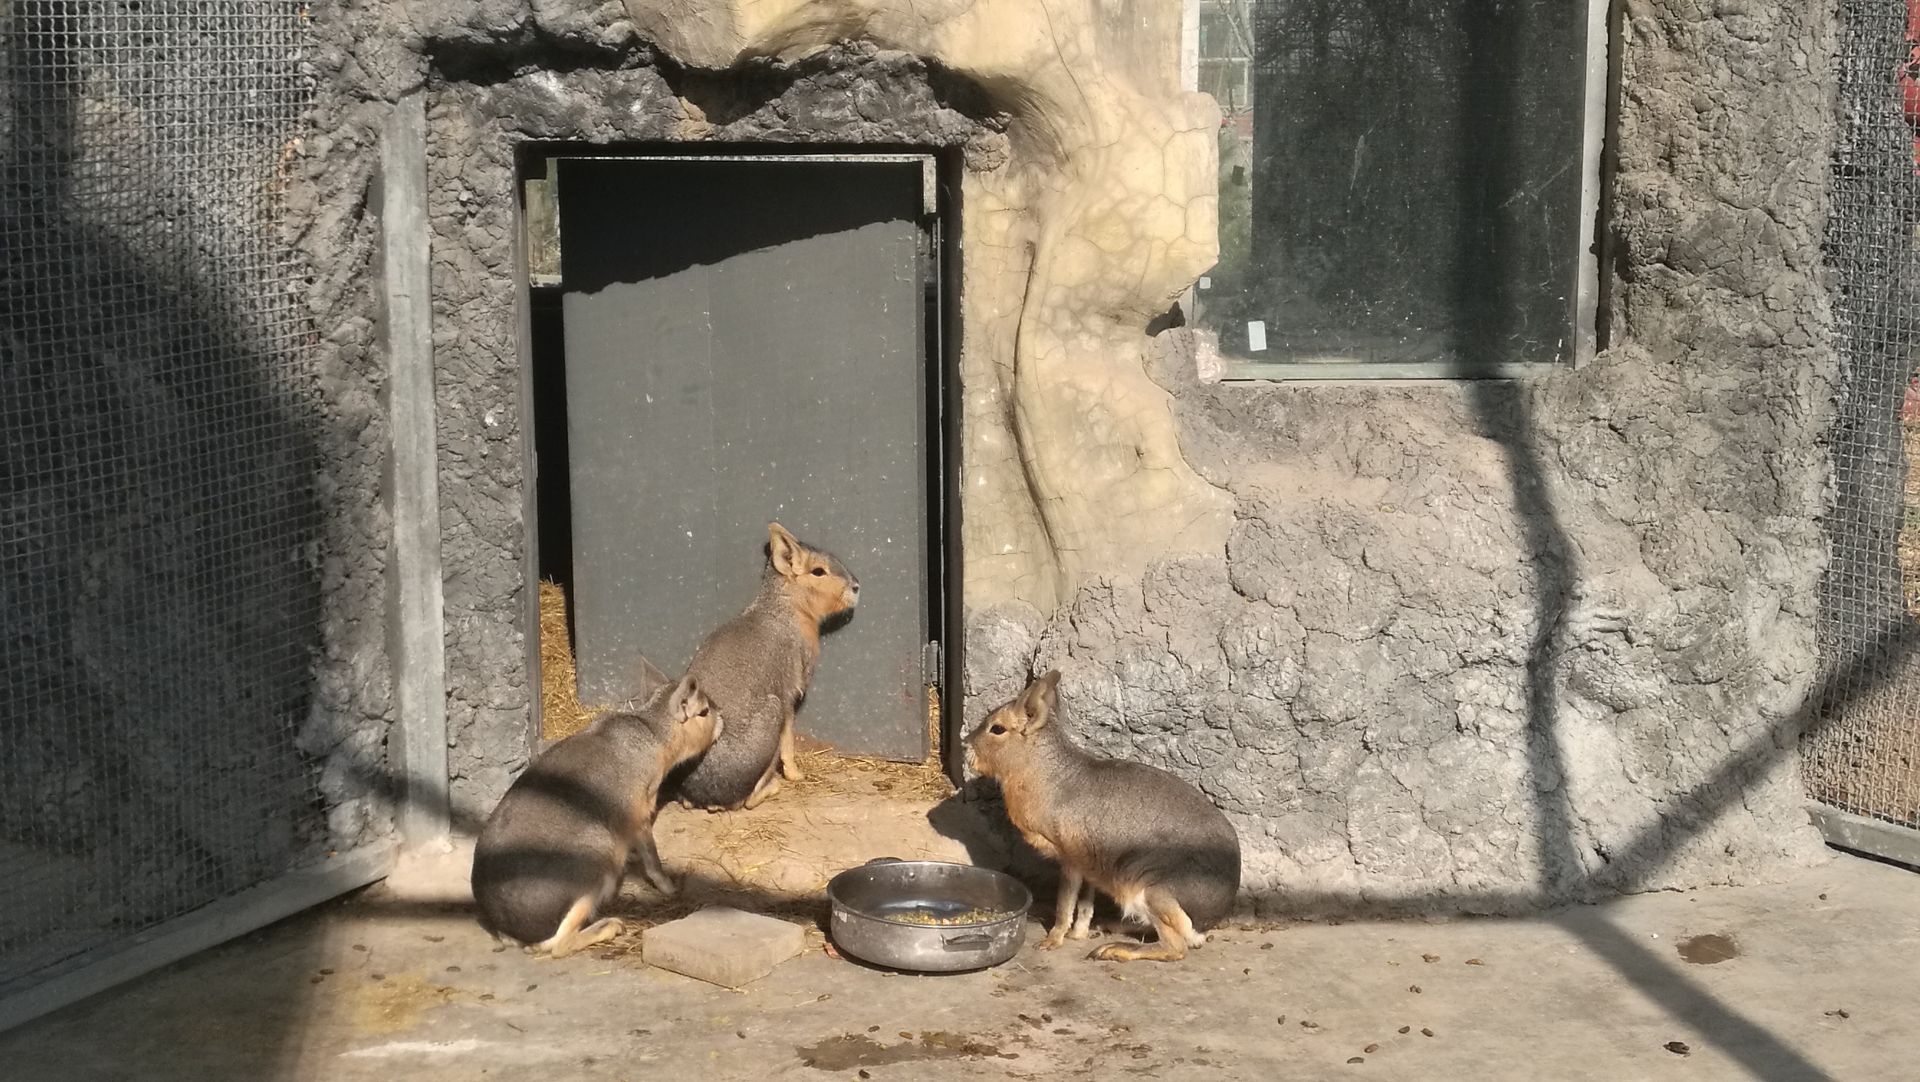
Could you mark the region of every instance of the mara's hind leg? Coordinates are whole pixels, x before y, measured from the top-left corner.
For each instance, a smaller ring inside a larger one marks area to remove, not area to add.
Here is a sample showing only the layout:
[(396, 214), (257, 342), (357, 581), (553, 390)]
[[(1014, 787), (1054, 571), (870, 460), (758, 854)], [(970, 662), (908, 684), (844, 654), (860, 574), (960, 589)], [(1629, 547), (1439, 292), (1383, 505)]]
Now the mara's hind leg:
[(611, 940), (625, 931), (625, 922), (617, 918), (608, 917), (595, 922), (578, 932), (566, 943), (554, 950), (551, 956), (556, 959), (563, 958), (576, 951)]
[(1108, 943), (1093, 951), (1088, 957), (1098, 960), (1123, 961), (1143, 960), (1176, 961), (1185, 958), (1189, 948), (1189, 939), (1184, 929), (1191, 930), (1191, 921), (1169, 892), (1162, 890), (1148, 890), (1145, 900), (1148, 915), (1157, 935), (1157, 942), (1150, 945), (1137, 945), (1129, 943)]
[(765, 771), (742, 806), (744, 809), (751, 810), (779, 791), (782, 783), (778, 771), (779, 760), (777, 756), (774, 761), (769, 763)]
[(1073, 922), (1067, 937), (1077, 940), (1084, 940), (1092, 937), (1091, 925), (1096, 903), (1096, 890), (1091, 881), (1085, 881), (1082, 886)]
[(795, 714), (789, 710), (784, 713), (780, 738), (778, 760), (781, 773), (786, 780), (796, 782), (805, 780), (805, 776), (798, 763), (794, 732)]
[(530, 953), (561, 959), (578, 950), (613, 938), (624, 930), (624, 923), (616, 918), (606, 918), (582, 928), (594, 911), (598, 898), (587, 896), (579, 899), (570, 907), (554, 935), (541, 943), (527, 945), (526, 950)]
[(1175, 929), (1178, 934), (1183, 937), (1190, 948), (1199, 948), (1205, 945), (1208, 938), (1206, 934), (1198, 931), (1194, 926), (1189, 916), (1183, 909), (1176, 906), (1174, 911), (1178, 919)]
[(1063, 862), (1056, 898), (1056, 912), (1054, 921), (1046, 937), (1039, 945), (1040, 949), (1053, 949), (1062, 945), (1074, 923), (1076, 906), (1084, 880), (1078, 871)]

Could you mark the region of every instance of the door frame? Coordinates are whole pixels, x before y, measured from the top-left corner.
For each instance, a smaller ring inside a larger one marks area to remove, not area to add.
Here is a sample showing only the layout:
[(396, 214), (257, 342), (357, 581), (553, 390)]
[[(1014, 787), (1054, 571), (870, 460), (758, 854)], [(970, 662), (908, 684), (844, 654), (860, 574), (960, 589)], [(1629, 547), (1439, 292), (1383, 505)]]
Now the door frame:
[(960, 199), (962, 163), (958, 147), (738, 144), (617, 144), (529, 140), (517, 144), (514, 190), (516, 228), (513, 240), (521, 444), (523, 531), (521, 626), (529, 697), (527, 744), (530, 755), (542, 746), (539, 572), (539, 479), (534, 407), (532, 299), (527, 203), (530, 182), (556, 183), (548, 164), (557, 159), (665, 162), (684, 160), (751, 163), (920, 164), (922, 171), (922, 225), (932, 245), (926, 269), (933, 281), (924, 316), (928, 458), (928, 626), (933, 638), (923, 660), (923, 681), (934, 685), (939, 711), (938, 752), (944, 772), (957, 784), (964, 779), (958, 738), (964, 729), (964, 636), (961, 453), (962, 444)]

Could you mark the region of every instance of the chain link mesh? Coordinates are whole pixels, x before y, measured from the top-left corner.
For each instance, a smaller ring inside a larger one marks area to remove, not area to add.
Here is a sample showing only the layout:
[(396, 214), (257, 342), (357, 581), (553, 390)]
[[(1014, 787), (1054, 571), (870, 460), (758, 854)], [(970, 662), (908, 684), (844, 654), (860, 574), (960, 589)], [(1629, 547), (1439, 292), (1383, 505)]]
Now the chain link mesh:
[(0, 994), (13, 994), (61, 968), (107, 955), (162, 922), (285, 873), (325, 844), (313, 765), (295, 749), (295, 730), (308, 712), (319, 619), (310, 374), (303, 367), (302, 271), (280, 233), (281, 197), (309, 91), (300, 69), (305, 16), (299, 4), (236, 0), (0, 0), (0, 761)]
[(1920, 357), (1920, 294), (1916, 294), (1916, 228), (1920, 228), (1920, 192), (1913, 121), (1920, 121), (1920, 99), (1907, 13), (1893, 0), (1843, 0), (1838, 70), (1843, 120), (1835, 158), (1827, 250), (1834, 272), (1836, 331), (1842, 365), (1838, 415), (1831, 439), (1835, 500), (1830, 519), (1831, 559), (1821, 598), (1818, 636), (1827, 675), (1814, 729), (1806, 741), (1806, 778), (1812, 797), (1842, 810), (1920, 828), (1920, 626), (1920, 473), (1909, 470), (1909, 456), (1920, 449), (1920, 399), (1912, 390)]

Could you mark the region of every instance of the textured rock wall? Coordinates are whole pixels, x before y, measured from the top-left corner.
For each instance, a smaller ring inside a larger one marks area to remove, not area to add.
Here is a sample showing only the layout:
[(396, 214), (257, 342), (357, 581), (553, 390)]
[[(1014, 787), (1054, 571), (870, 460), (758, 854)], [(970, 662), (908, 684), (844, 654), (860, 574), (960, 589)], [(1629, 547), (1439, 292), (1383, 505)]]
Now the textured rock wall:
[(392, 526), (382, 493), (391, 441), (385, 399), (386, 361), (380, 342), (377, 270), (378, 224), (372, 206), (379, 157), (378, 134), (389, 103), (420, 78), (423, 63), (411, 50), (402, 13), (382, 3), (317, 4), (306, 65), (316, 85), (305, 137), (286, 148), (288, 238), (302, 254), (309, 272), (303, 299), (315, 333), (307, 348), (316, 376), (317, 423), (330, 440), (316, 460), (314, 486), (328, 526), (319, 546), (323, 639), (316, 653), (314, 708), (299, 740), (304, 750), (329, 757), (320, 781), (337, 845), (387, 836), (393, 828), (391, 798), (401, 790), (386, 761), (386, 739), (393, 720), (391, 664), (387, 652), (387, 548)]
[[(1086, 742), (1184, 771), (1231, 811), (1249, 846), (1249, 887), (1270, 906), (1339, 909), (1371, 904), (1501, 911), (1609, 890), (1738, 880), (1812, 857), (1817, 848), (1799, 813), (1792, 716), (1813, 674), (1812, 589), (1823, 559), (1824, 431), (1833, 365), (1818, 248), (1825, 204), (1829, 14), (1648, 0), (1628, 6), (1613, 232), (1613, 347), (1587, 368), (1527, 385), (1284, 386), (1199, 384), (1186, 332), (1147, 339), (1142, 329), (1214, 255), (1214, 112), (1174, 86), (1175, 5), (917, 2), (423, 2), (322, 8), (333, 49), (316, 65), (330, 102), (305, 172), (333, 236), (362, 237), (351, 196), (367, 176), (380, 103), (418, 84), (429, 87), (452, 725), (460, 807), (480, 813), (524, 757), (529, 692), (521, 675), (522, 536), (508, 181), (518, 138), (902, 141), (963, 148), (968, 717), (1013, 689), (1032, 666), (1061, 665), (1070, 715)], [(355, 263), (344, 259), (327, 300), (341, 357), (363, 357)], [(378, 391), (356, 360), (342, 394)]]
[[(1747, 6), (1704, 17), (1689, 3), (1630, 4), (1612, 227), (1617, 245), (1613, 346), (1589, 366), (1527, 385), (1275, 386), (1197, 384), (1191, 338), (1164, 334), (1154, 373), (1174, 395), (1183, 451), (1203, 477), (1232, 494), (1235, 521), (1222, 553), (1161, 561), (1142, 576), (1095, 576), (1053, 617), (1015, 605), (975, 612), (972, 626), (1002, 657), (1062, 668), (1075, 726), (1089, 745), (1173, 767), (1201, 785), (1233, 815), (1250, 850), (1248, 884), (1263, 906), (1341, 911), (1357, 905), (1497, 911), (1612, 891), (1747, 880), (1817, 856), (1797, 776), (1797, 713), (1814, 678), (1813, 593), (1824, 560), (1825, 432), (1835, 368), (1820, 257), (1831, 112), (1828, 14)], [(980, 658), (973, 715), (1017, 684), (1027, 666)]]

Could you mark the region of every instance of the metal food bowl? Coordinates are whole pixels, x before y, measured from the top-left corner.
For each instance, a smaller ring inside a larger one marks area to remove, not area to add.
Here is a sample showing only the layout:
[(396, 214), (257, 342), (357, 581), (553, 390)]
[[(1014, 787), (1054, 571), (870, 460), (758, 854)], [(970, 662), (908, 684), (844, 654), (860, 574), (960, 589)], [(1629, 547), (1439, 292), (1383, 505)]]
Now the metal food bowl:
[[(838, 874), (828, 883), (832, 940), (846, 953), (874, 965), (920, 972), (954, 972), (987, 968), (1011, 959), (1020, 947), (1032, 895), (1017, 879), (998, 871), (959, 863), (882, 858)], [(976, 910), (993, 914), (992, 919), (935, 925), (911, 918), (931, 916), (951, 918)]]

